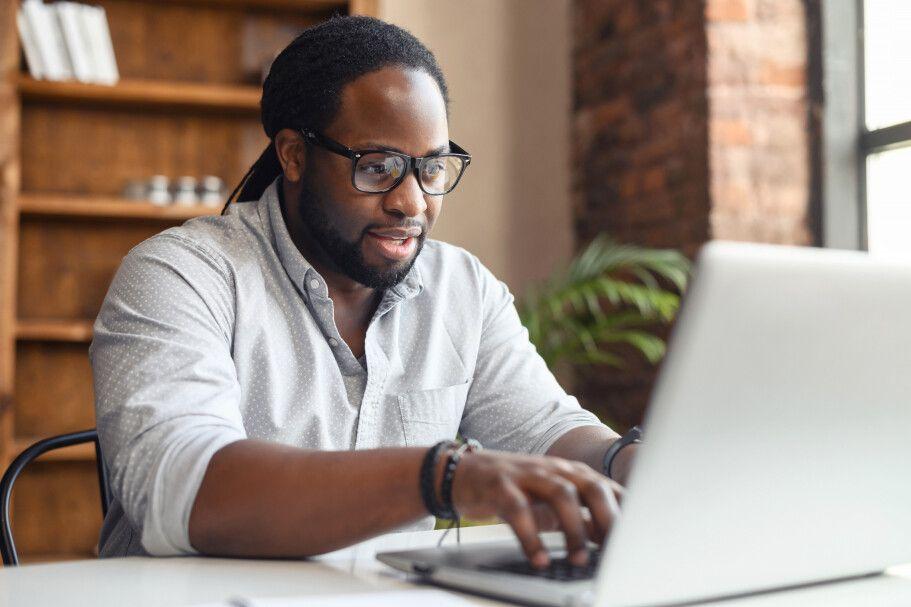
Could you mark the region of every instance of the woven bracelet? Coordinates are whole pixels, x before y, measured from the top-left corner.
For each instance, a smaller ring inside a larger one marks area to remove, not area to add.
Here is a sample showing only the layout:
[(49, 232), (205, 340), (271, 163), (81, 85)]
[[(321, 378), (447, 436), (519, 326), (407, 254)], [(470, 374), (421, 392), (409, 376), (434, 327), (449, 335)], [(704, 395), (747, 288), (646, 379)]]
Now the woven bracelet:
[(419, 477), (419, 483), (422, 500), (427, 511), (432, 515), (438, 518), (443, 518), (441, 514), (445, 514), (444, 506), (437, 501), (436, 494), (436, 489), (434, 481), (436, 468), (443, 450), (456, 444), (449, 440), (437, 443), (428, 450), (423, 459)]
[(460, 444), (456, 450), (451, 453), (445, 465), (444, 470), (441, 488), (442, 503), (442, 513), (437, 518), (452, 520), (458, 520), (459, 516), (455, 509), (452, 499), (452, 488), (455, 472), (461, 459), (465, 453), (469, 453), (474, 452), (482, 448), (479, 442), (469, 438), (465, 443)]

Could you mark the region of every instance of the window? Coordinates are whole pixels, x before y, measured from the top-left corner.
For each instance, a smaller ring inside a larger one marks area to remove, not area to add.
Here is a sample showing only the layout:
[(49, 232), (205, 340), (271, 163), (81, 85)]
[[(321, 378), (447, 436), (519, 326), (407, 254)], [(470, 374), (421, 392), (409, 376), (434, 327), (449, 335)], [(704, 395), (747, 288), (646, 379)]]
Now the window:
[(823, 238), (825, 246), (866, 249), (878, 255), (911, 260), (911, 3), (907, 0), (823, 0), (822, 15), (825, 100), (823, 123)]
[(863, 34), (861, 48), (863, 60), (862, 94), (863, 124), (860, 146), (861, 171), (865, 173), (862, 201), (866, 219), (865, 244), (872, 253), (911, 260), (911, 3), (906, 0), (865, 0), (862, 7)]

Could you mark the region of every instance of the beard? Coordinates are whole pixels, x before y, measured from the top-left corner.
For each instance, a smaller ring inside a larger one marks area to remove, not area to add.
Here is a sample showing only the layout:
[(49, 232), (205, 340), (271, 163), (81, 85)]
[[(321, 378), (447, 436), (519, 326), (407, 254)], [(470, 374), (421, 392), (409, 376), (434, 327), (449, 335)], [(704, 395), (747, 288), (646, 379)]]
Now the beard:
[(312, 181), (310, 171), (306, 171), (302, 180), (299, 198), (297, 202), (299, 213), (308, 230), (327, 256), (329, 261), (351, 279), (369, 288), (384, 290), (393, 287), (402, 281), (411, 269), (422, 249), (425, 238), (424, 233), (417, 237), (415, 254), (409, 260), (384, 267), (371, 266), (365, 261), (363, 253), (363, 242), (369, 230), (380, 226), (367, 226), (355, 241), (348, 241), (332, 222), (328, 209), (333, 205)]

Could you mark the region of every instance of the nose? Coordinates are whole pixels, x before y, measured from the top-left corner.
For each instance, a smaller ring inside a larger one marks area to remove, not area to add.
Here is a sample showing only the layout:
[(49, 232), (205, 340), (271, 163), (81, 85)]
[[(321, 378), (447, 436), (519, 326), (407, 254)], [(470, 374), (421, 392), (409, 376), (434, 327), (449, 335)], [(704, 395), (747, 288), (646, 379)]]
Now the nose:
[(401, 183), (394, 189), (384, 195), (383, 206), (385, 211), (390, 213), (403, 215), (407, 217), (416, 217), (424, 213), (427, 208), (427, 203), (413, 171), (409, 171)]

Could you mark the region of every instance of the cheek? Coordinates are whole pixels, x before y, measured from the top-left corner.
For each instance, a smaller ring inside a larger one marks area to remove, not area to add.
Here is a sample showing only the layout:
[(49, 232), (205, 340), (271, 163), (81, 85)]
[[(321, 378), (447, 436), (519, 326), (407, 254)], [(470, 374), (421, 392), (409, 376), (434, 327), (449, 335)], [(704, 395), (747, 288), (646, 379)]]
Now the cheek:
[(425, 213), (427, 220), (427, 231), (429, 232), (434, 225), (442, 210), (443, 202), (444, 197), (425, 196), (425, 200), (427, 205)]

